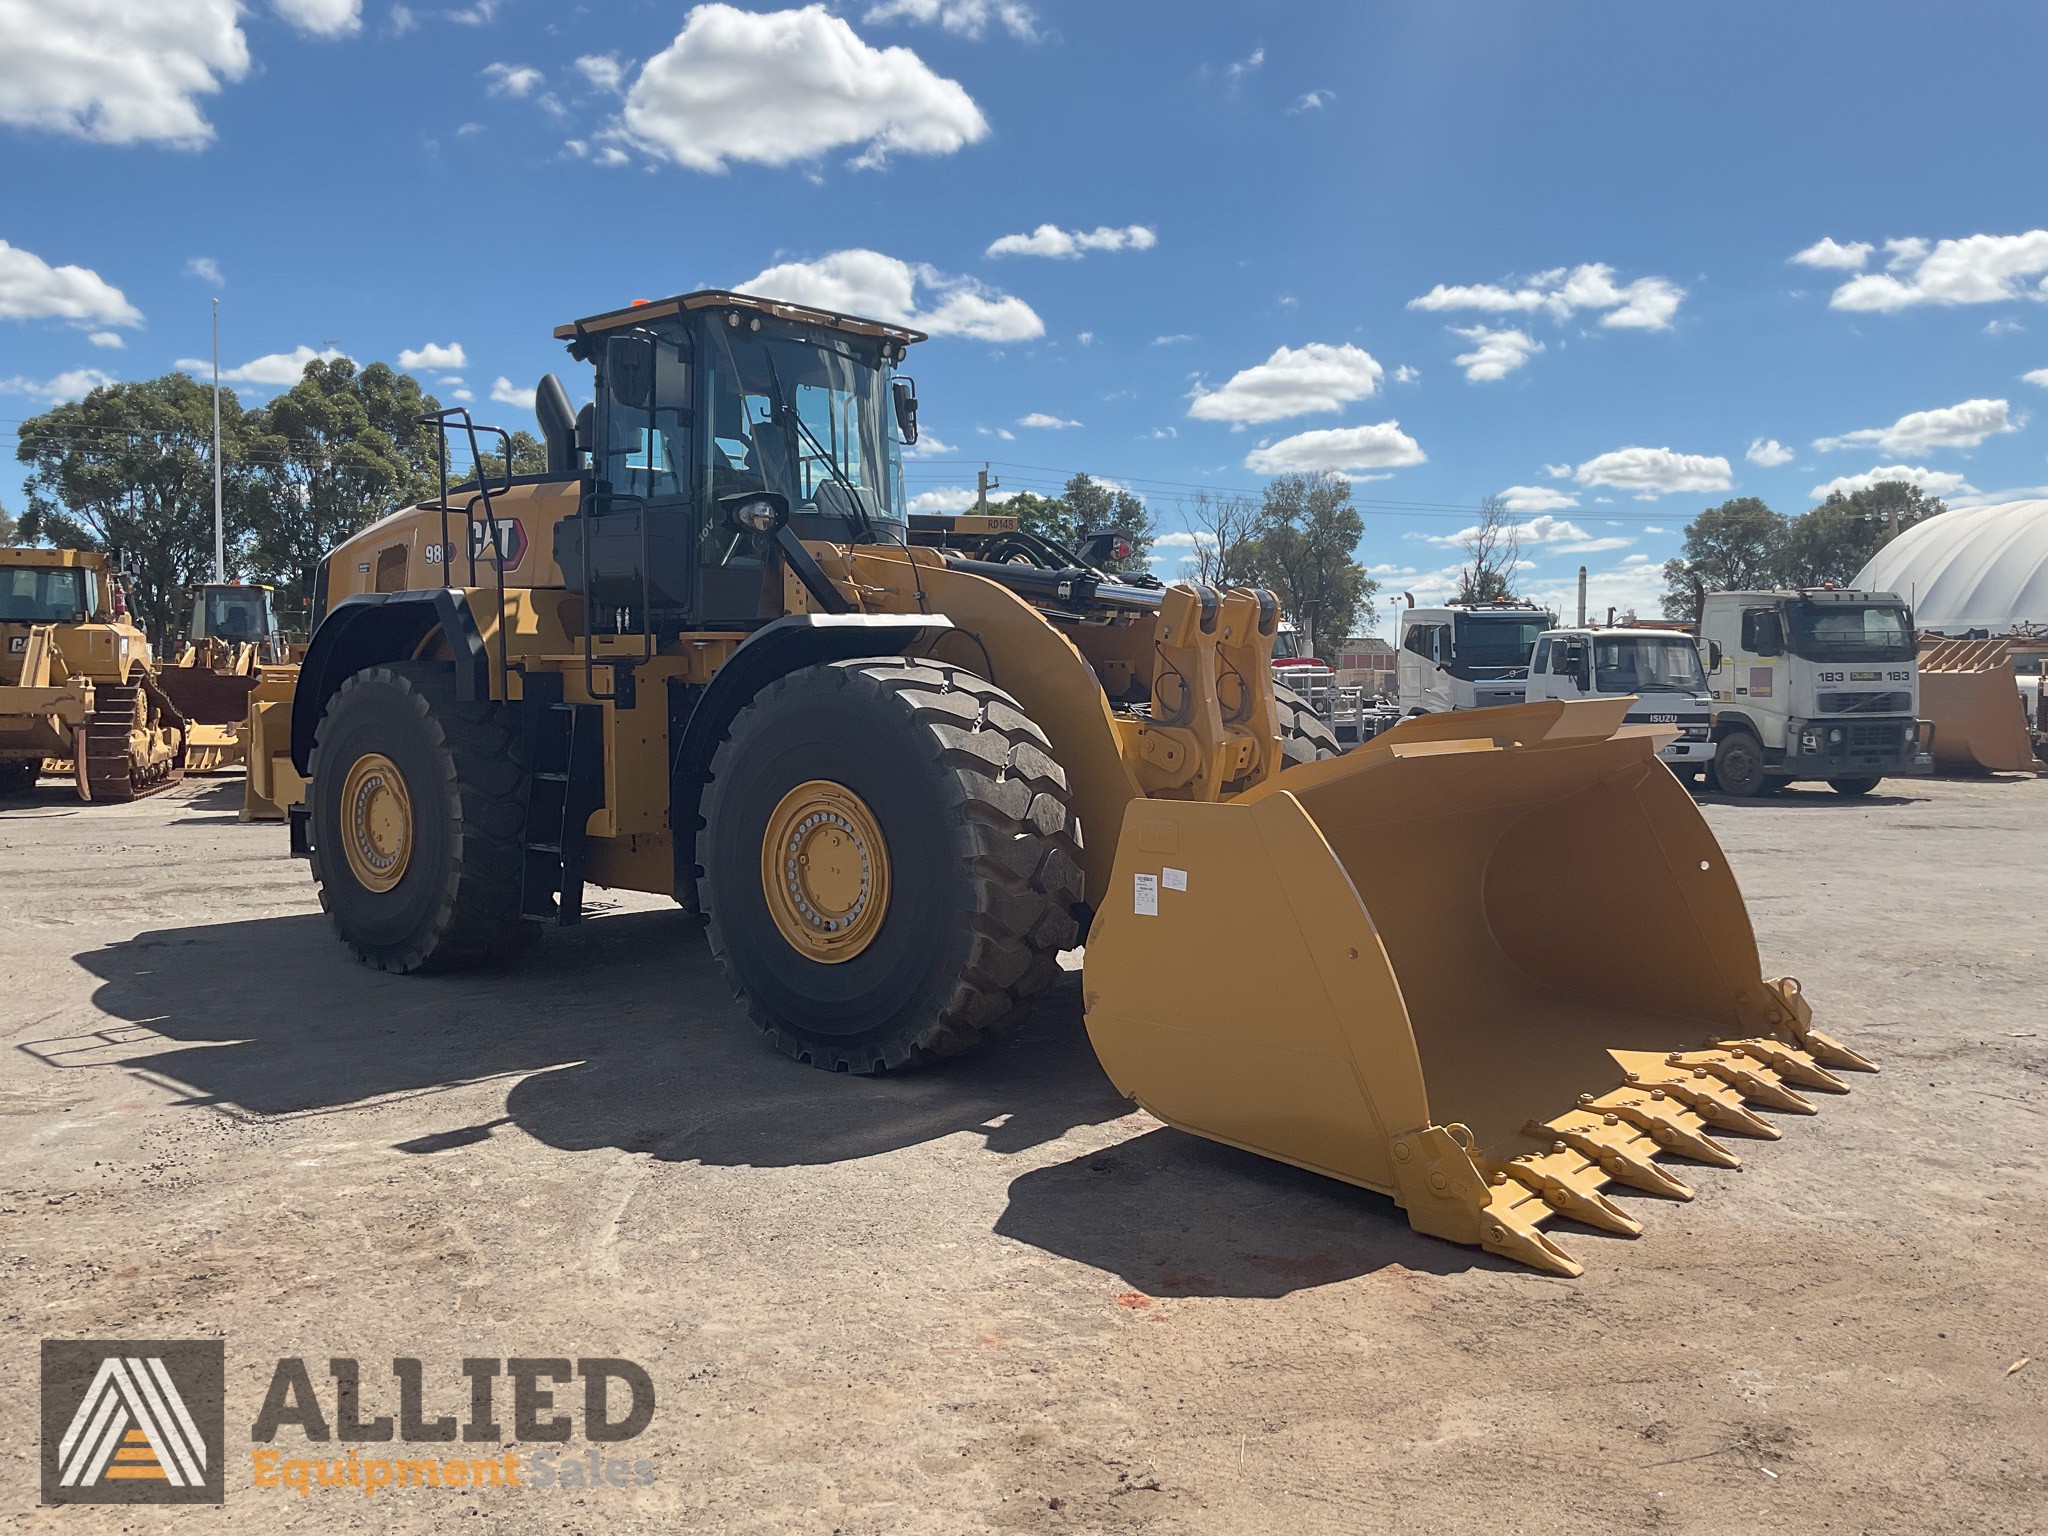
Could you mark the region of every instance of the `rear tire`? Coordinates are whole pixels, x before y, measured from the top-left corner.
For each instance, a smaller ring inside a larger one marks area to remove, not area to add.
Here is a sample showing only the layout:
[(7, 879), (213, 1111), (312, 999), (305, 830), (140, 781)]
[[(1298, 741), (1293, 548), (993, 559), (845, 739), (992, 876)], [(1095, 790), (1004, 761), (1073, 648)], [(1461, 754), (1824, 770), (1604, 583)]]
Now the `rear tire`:
[(1712, 768), (1712, 784), (1720, 793), (1741, 798), (1753, 798), (1768, 792), (1763, 749), (1758, 738), (1747, 730), (1736, 730), (1723, 737), (1717, 746)]
[(1846, 797), (1858, 798), (1869, 794), (1881, 783), (1881, 776), (1867, 776), (1863, 777), (1839, 778), (1829, 780), (1830, 787), (1837, 793)]
[[(1004, 690), (953, 667), (891, 658), (811, 666), (778, 679), (741, 711), (713, 760), (702, 800), (698, 896), (712, 948), (735, 994), (780, 1051), (822, 1069), (873, 1074), (952, 1056), (1012, 1023), (1059, 973), (1057, 954), (1075, 943), (1082, 882), (1066, 777), (1041, 732)], [(832, 933), (802, 929), (817, 913), (799, 912), (765, 881), (769, 869), (811, 879), (783, 858), (786, 808), (806, 794), (839, 803), (861, 835), (857, 856), (862, 906), (837, 908), (856, 937), (827, 960)], [(884, 907), (878, 919), (865, 909), (870, 862)]]
[[(506, 703), (458, 701), (451, 668), (409, 661), (367, 668), (345, 681), (325, 708), (311, 756), (312, 873), (338, 932), (364, 962), (395, 973), (453, 970), (513, 958), (538, 937), (539, 927), (520, 913), (527, 769), (517, 712)], [(378, 844), (365, 830), (375, 812), (404, 827), (399, 842)], [(354, 810), (343, 804), (345, 784), (356, 782)], [(399, 865), (395, 874), (375, 868), (378, 859)]]
[(1342, 756), (1344, 748), (1330, 727), (1301, 696), (1286, 687), (1276, 685), (1274, 691), (1278, 708), (1282, 756), (1288, 766)]

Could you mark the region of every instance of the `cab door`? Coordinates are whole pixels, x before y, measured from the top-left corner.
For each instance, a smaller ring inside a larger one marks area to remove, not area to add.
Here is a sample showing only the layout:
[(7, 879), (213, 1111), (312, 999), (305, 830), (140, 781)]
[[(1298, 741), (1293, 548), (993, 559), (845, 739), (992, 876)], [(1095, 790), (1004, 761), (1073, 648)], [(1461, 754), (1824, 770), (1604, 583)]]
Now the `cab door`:
[(671, 633), (694, 626), (696, 491), (691, 443), (694, 423), (691, 353), (685, 332), (677, 330), (637, 330), (608, 338), (599, 373), (593, 484), (586, 506), (588, 569), (576, 562), (587, 598), (591, 633)]

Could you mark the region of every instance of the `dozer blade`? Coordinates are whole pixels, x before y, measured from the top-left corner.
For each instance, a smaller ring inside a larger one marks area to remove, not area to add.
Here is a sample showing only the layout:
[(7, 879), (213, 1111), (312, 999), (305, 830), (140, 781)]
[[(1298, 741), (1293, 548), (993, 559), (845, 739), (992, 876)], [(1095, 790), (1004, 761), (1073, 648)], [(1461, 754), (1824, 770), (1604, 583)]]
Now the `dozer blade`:
[(1115, 1085), (1170, 1125), (1392, 1195), (1416, 1228), (1564, 1275), (1581, 1269), (1539, 1226), (1555, 1215), (1633, 1236), (1642, 1227), (1604, 1192), (1609, 1183), (1682, 1200), (1694, 1195), (1662, 1159), (1737, 1167), (1721, 1132), (1776, 1139), (1769, 1113), (1813, 1113), (1799, 1089), (1847, 1091), (1828, 1068), (1870, 1069), (1869, 1062), (1818, 1032), (1796, 982), (1765, 979), (1740, 891), (1697, 805), (1654, 754), (1667, 733), (1621, 724), (1627, 700), (1543, 703), (1417, 719), (1338, 759), (1296, 766), (1230, 802), (1139, 800), (1127, 808), (1113, 876), (1089, 936), (1083, 985), (1091, 1040)]

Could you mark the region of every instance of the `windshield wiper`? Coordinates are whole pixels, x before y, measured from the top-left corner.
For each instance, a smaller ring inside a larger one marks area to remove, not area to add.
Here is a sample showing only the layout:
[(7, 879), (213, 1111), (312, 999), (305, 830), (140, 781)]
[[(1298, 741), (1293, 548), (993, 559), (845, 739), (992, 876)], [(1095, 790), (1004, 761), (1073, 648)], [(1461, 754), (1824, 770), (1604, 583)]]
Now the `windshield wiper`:
[(859, 521), (861, 532), (873, 539), (873, 520), (860, 493), (836, 461), (789, 402), (782, 388), (772, 352), (765, 347), (763, 351), (775, 397), (775, 407), (808, 443), (834, 479), (850, 499)]

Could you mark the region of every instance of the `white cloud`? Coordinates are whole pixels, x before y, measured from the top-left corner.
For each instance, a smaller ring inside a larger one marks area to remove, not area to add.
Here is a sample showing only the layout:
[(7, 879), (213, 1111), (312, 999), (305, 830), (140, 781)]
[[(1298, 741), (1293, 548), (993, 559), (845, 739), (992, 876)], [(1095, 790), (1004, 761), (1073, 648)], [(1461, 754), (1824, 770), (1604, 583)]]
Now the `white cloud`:
[(1151, 344), (1155, 346), (1170, 346), (1192, 341), (1196, 337), (1191, 333), (1173, 333), (1156, 336)]
[(1862, 274), (1841, 285), (1831, 297), (1831, 307), (1841, 310), (1891, 312), (1921, 304), (1955, 305), (2006, 301), (2025, 297), (2048, 298), (2048, 283), (2028, 282), (2048, 271), (2048, 228), (2004, 236), (1979, 234), (1932, 244), (1920, 238), (1888, 241), (1885, 246), (1891, 254), (1887, 272)]
[(623, 83), (626, 67), (617, 56), (610, 54), (580, 56), (574, 62), (575, 67), (594, 88), (615, 93)]
[(451, 391), (451, 398), (459, 402), (469, 403), (474, 401), (474, 392), (467, 388), (457, 388)]
[(1500, 493), (1504, 505), (1508, 511), (1519, 513), (1549, 512), (1579, 506), (1578, 496), (1550, 487), (1538, 487), (1515, 485), (1508, 487)]
[(1154, 429), (1146, 436), (1153, 440), (1170, 440), (1177, 439), (1178, 435), (1177, 428), (1169, 426)]
[(2032, 370), (2022, 376), (2022, 381), (2042, 387), (2048, 388), (2048, 367)]
[(626, 96), (621, 131), (648, 154), (703, 172), (723, 172), (729, 159), (779, 166), (849, 145), (866, 145), (855, 166), (879, 166), (890, 153), (947, 154), (986, 136), (989, 126), (963, 86), (935, 74), (907, 47), (871, 48), (841, 19), (819, 6), (757, 15), (717, 2), (692, 8), (674, 42), (648, 61)]
[(118, 333), (110, 331), (98, 331), (90, 334), (87, 339), (94, 346), (103, 348), (120, 349), (125, 348), (125, 341)]
[(1684, 299), (1686, 291), (1663, 277), (1643, 277), (1619, 287), (1613, 280), (1614, 268), (1602, 263), (1589, 263), (1571, 269), (1557, 268), (1518, 280), (1514, 288), (1493, 284), (1465, 285), (1436, 285), (1430, 292), (1409, 301), (1408, 308), (1435, 311), (1470, 309), (1498, 313), (1529, 313), (1544, 311), (1560, 322), (1583, 310), (1602, 312), (1601, 324), (1606, 327), (1665, 330)]
[(1562, 464), (1556, 464), (1544, 463), (1543, 468), (1546, 477), (1553, 479), (1569, 479), (1573, 472), (1573, 466), (1568, 463)]
[(218, 261), (211, 257), (194, 257), (187, 261), (184, 268), (185, 274), (220, 288), (225, 288), (225, 278)]
[(1019, 419), (1018, 425), (1026, 428), (1055, 430), (1081, 427), (1082, 423), (1077, 420), (1062, 418), (1052, 414), (1043, 412), (1032, 412)]
[[(307, 365), (315, 361), (327, 361), (346, 357), (344, 353), (332, 348), (317, 352), (309, 346), (301, 345), (291, 352), (264, 355), (238, 367), (223, 369), (220, 376), (223, 383), (237, 383), (268, 388), (286, 388), (299, 382)], [(211, 360), (186, 358), (177, 360), (175, 367), (196, 377), (211, 377)]]
[(1657, 525), (1644, 525), (1642, 531), (1648, 535), (1663, 535), (1669, 533), (1665, 527)]
[(1984, 332), (1987, 336), (1997, 336), (2022, 333), (2027, 328), (2018, 321), (2007, 318), (1998, 318), (1985, 323)]
[[(907, 509), (913, 513), (959, 513), (973, 508), (978, 500), (975, 488), (947, 487), (919, 493), (911, 497)], [(1013, 491), (992, 490), (988, 494), (989, 505), (1000, 505), (1019, 493)]]
[(1788, 258), (1788, 262), (1818, 269), (1857, 271), (1863, 268), (1874, 247), (1866, 242), (1837, 243), (1832, 237), (1826, 237)]
[(2015, 431), (2007, 400), (1973, 399), (1948, 407), (1907, 413), (1889, 427), (1865, 429), (1838, 436), (1817, 439), (1813, 447), (1824, 452), (1867, 445), (1898, 455), (1923, 452), (1934, 447), (1974, 448), (1991, 436)]
[(1455, 357), (1454, 362), (1464, 369), (1468, 381), (1497, 381), (1523, 366), (1532, 354), (1545, 350), (1545, 346), (1519, 329), (1491, 330), (1481, 325), (1467, 328), (1451, 328), (1453, 333), (1474, 344), (1473, 350)]
[[(1634, 543), (1634, 538), (1619, 536), (1594, 536), (1570, 520), (1553, 517), (1546, 513), (1515, 525), (1513, 529), (1517, 541), (1525, 550), (1539, 547), (1566, 554), (1602, 552), (1626, 547)], [(1446, 548), (1464, 546), (1481, 531), (1474, 525), (1446, 535), (1413, 535), (1423, 542)], [(1518, 488), (1536, 490), (1538, 495), (1557, 495), (1537, 488)], [(1565, 504), (1576, 505), (1575, 499), (1565, 498)], [(1509, 501), (1510, 510), (1519, 510)]]
[(1377, 391), (1385, 370), (1368, 352), (1348, 344), (1310, 343), (1300, 348), (1280, 347), (1264, 362), (1238, 372), (1219, 388), (1209, 392), (1197, 387), (1187, 414), (1193, 418), (1242, 424), (1267, 422), (1310, 413), (1340, 410), (1345, 403), (1372, 395)]
[(155, 143), (194, 149), (212, 140), (214, 133), (197, 100), (246, 75), (250, 67), (249, 49), (238, 23), (239, 0), (151, 0), (146, 4), (126, 4), (116, 0), (12, 0), (0, 5), (0, 121), (113, 144)]
[(811, 262), (790, 262), (771, 267), (739, 286), (740, 291), (908, 326), (937, 335), (952, 335), (993, 342), (1029, 340), (1044, 334), (1043, 322), (1026, 302), (968, 278), (946, 276), (928, 265), (907, 263), (870, 250), (854, 249), (835, 252)]
[(361, 0), (272, 0), (272, 8), (286, 21), (300, 30), (321, 38), (337, 38), (354, 34), (361, 29)]
[(1090, 251), (1148, 250), (1157, 244), (1156, 231), (1144, 226), (1111, 227), (1102, 225), (1091, 231), (1068, 231), (1046, 222), (1029, 234), (1013, 234), (1000, 237), (989, 245), (985, 253), (989, 257), (1024, 255), (1054, 258), (1076, 259)]
[(1017, 0), (881, 0), (864, 14), (863, 20), (871, 25), (899, 20), (928, 25), (936, 23), (949, 32), (977, 39), (983, 36), (992, 19), (1017, 38), (1028, 40), (1036, 38), (1034, 11)]
[(1317, 89), (1304, 93), (1289, 111), (1296, 114), (1320, 110), (1333, 100), (1336, 92), (1326, 89)]
[(955, 446), (942, 440), (928, 430), (922, 430), (918, 442), (901, 450), (903, 458), (907, 460), (950, 455), (956, 451)]
[(1676, 453), (1667, 447), (1649, 448), (1632, 446), (1601, 454), (1579, 465), (1573, 477), (1581, 486), (1606, 486), (1635, 492), (1641, 500), (1676, 492), (1722, 491), (1732, 487), (1731, 468), (1725, 457)]
[(114, 287), (90, 269), (73, 265), (53, 267), (32, 253), (0, 240), (0, 320), (58, 319), (81, 325), (132, 327), (142, 324), (142, 314)]
[(1918, 486), (1929, 495), (1945, 495), (1951, 492), (1973, 490), (1963, 475), (1900, 464), (1874, 468), (1862, 474), (1841, 476), (1811, 489), (1809, 495), (1816, 501), (1822, 501), (1837, 490), (1846, 495), (1865, 490), (1879, 483), (1891, 481), (1904, 481)]
[(0, 393), (29, 396), (53, 405), (79, 399), (94, 389), (116, 382), (112, 375), (92, 368), (66, 371), (47, 381), (40, 381), (17, 376), (0, 380)]
[(474, 0), (466, 9), (448, 12), (447, 19), (461, 25), (480, 27), (492, 24), (503, 0)]
[(490, 82), (488, 90), (491, 95), (519, 98), (528, 97), (545, 82), (545, 74), (540, 70), (531, 66), (497, 62), (489, 65), (479, 73)]
[(1393, 378), (1396, 383), (1405, 384), (1414, 382), (1421, 377), (1420, 369), (1404, 364), (1399, 366), (1394, 370)]
[[(399, 354), (399, 365), (406, 370), (437, 369), (459, 369), (469, 366), (465, 351), (460, 343), (441, 344), (430, 342), (419, 348), (402, 349)], [(460, 379), (442, 381), (460, 383)]]
[(1794, 452), (1774, 439), (1758, 437), (1752, 440), (1744, 454), (1748, 462), (1767, 468), (1774, 468), (1789, 462), (1795, 456)]
[(519, 406), (529, 411), (533, 410), (536, 404), (537, 390), (533, 388), (518, 388), (506, 376), (499, 376), (494, 379), (489, 398), (496, 403)]
[(1254, 49), (1252, 53), (1245, 58), (1227, 65), (1224, 71), (1225, 78), (1233, 90), (1240, 86), (1244, 79), (1262, 67), (1265, 60), (1263, 46)]
[(418, 29), (419, 23), (416, 13), (408, 6), (401, 4), (391, 7), (385, 35), (393, 37), (402, 37)]
[(1414, 439), (1401, 431), (1397, 420), (1382, 423), (1302, 432), (1249, 452), (1244, 466), (1260, 474), (1325, 471), (1353, 472), (1400, 467), (1424, 463), (1427, 456)]

